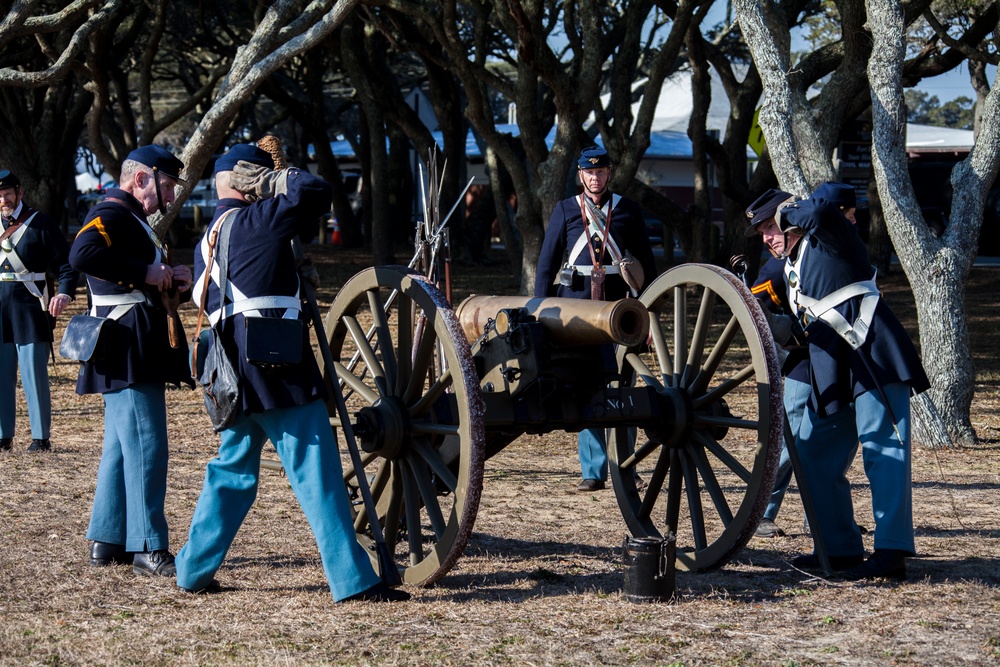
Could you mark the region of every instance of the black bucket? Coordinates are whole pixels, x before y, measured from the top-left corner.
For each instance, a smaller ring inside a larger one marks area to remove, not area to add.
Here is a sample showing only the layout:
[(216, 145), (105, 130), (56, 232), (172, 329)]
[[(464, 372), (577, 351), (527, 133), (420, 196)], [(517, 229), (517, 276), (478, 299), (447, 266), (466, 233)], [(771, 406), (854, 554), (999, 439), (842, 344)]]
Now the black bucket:
[(675, 584), (675, 536), (670, 532), (666, 538), (643, 537), (639, 538), (626, 537), (623, 542), (622, 553), (623, 562), (626, 567), (624, 579), (624, 597), (631, 602), (652, 602), (669, 600), (674, 596)]

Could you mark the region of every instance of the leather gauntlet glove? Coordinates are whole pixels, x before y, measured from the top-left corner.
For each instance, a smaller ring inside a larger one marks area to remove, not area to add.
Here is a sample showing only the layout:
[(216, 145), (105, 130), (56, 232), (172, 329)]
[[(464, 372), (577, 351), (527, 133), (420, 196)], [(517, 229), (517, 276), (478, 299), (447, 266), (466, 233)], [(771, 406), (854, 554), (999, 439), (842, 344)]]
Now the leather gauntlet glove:
[(263, 166), (257, 165), (241, 160), (235, 166), (230, 177), (230, 187), (256, 199), (264, 199), (287, 193), (288, 170), (275, 171)]

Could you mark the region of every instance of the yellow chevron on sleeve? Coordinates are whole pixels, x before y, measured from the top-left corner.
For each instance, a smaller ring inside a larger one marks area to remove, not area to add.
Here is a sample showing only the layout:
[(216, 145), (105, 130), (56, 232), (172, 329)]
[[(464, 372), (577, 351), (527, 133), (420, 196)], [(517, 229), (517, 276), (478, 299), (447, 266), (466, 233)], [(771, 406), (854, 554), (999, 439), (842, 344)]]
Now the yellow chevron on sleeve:
[(78, 237), (84, 232), (92, 227), (103, 237), (108, 247), (111, 245), (111, 240), (104, 226), (100, 216), (97, 216), (80, 230), (77, 235)]
[(752, 287), (751, 292), (756, 296), (766, 293), (776, 306), (782, 306), (782, 301), (774, 288), (772, 279)]

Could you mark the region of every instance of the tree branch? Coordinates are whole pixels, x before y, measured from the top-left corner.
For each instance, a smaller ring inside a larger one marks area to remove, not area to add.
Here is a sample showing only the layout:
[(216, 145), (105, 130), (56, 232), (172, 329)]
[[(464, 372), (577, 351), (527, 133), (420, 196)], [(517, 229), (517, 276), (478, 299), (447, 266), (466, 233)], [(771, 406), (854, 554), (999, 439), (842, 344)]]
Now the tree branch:
[(25, 72), (11, 68), (0, 68), (0, 85), (4, 85), (27, 88), (33, 88), (47, 85), (65, 76), (69, 70), (74, 60), (86, 43), (88, 37), (99, 28), (115, 18), (121, 9), (123, 4), (122, 0), (109, 0), (103, 7), (76, 30), (68, 44), (54, 64), (46, 70), (39, 72)]
[(956, 50), (970, 60), (975, 60), (984, 62), (995, 65), (1000, 64), (1000, 54), (992, 53), (977, 48), (965, 42), (955, 39), (949, 34), (947, 29), (937, 19), (934, 15), (932, 9), (928, 8), (923, 14), (924, 18), (932, 28), (939, 39), (948, 46)]

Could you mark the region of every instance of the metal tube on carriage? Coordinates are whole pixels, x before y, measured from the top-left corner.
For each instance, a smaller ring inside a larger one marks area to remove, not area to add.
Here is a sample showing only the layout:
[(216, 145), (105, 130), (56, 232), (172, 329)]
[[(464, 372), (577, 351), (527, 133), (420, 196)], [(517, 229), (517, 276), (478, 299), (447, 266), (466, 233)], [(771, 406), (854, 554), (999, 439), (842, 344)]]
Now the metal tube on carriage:
[(505, 310), (522, 309), (542, 323), (555, 343), (574, 346), (613, 343), (632, 347), (647, 340), (649, 329), (649, 312), (639, 300), (629, 298), (616, 301), (597, 301), (551, 297), (542, 298), (511, 296), (473, 296), (464, 300), (455, 310), (457, 316), (469, 341), (473, 342), (482, 336), (489, 321), (495, 320), (500, 328), (504, 326), (502, 316), (498, 321), (498, 314)]

